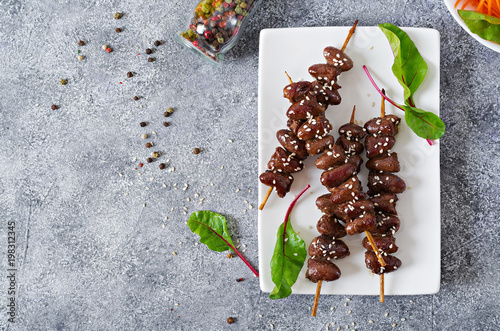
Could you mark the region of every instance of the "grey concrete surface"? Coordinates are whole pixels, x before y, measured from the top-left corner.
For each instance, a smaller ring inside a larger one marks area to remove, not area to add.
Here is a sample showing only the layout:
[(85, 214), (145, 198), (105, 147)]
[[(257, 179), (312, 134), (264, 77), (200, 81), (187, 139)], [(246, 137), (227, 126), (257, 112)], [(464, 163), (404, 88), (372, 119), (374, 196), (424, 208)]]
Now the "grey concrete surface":
[[(362, 0), (358, 1), (286, 0), (264, 1), (236, 47), (228, 54), (223, 68), (210, 67), (174, 41), (174, 35), (185, 27), (197, 0), (145, 1), (86, 1), (0, 0), (0, 176), (1, 256), (0, 330), (325, 330), (329, 322), (330, 329), (383, 330), (500, 330), (500, 279), (498, 230), (500, 131), (500, 55), (479, 44), (455, 23), (442, 1)], [(226, 215), (233, 237), (246, 245), (246, 258), (257, 267), (257, 208), (249, 209), (249, 203), (257, 207), (257, 95), (259, 31), (264, 28), (349, 25), (357, 18), (364, 27), (388, 21), (398, 25), (435, 28), (441, 32), (441, 113), (449, 129), (441, 142), (442, 212), (442, 289), (437, 295), (389, 297), (383, 305), (374, 297), (329, 296), (321, 299), (317, 318), (309, 317), (313, 295), (296, 295), (280, 301), (272, 301), (259, 288), (258, 281), (240, 261), (208, 250), (186, 226), (187, 215), (198, 209), (211, 209)], [(8, 323), (7, 234), (9, 221), (14, 221), (17, 240), (16, 324)], [(136, 171), (137, 164), (152, 152), (143, 146), (148, 140), (156, 143), (153, 149), (162, 153), (160, 159)], [(158, 39), (166, 41), (156, 49), (157, 62), (149, 63), (143, 51)], [(176, 109), (167, 128), (162, 125), (164, 111), (168, 106)], [(176, 171), (158, 170), (160, 160)], [(100, 48), (105, 43), (115, 50), (108, 54)], [(120, 21), (112, 18), (116, 11), (126, 14)], [(230, 326), (225, 321), (230, 315), (237, 321)], [(152, 135), (146, 141), (139, 138), (143, 132)], [(69, 81), (65, 87), (59, 84), (61, 77)], [(193, 147), (201, 148), (201, 154), (193, 155)], [(84, 47), (76, 45), (79, 39), (88, 42)], [(137, 73), (131, 78), (125, 77), (128, 70)], [(78, 49), (86, 59), (78, 62)], [(114, 28), (123, 27), (123, 33), (116, 34)], [(145, 128), (138, 126), (141, 121), (149, 122)], [(61, 107), (52, 111), (52, 103)]]

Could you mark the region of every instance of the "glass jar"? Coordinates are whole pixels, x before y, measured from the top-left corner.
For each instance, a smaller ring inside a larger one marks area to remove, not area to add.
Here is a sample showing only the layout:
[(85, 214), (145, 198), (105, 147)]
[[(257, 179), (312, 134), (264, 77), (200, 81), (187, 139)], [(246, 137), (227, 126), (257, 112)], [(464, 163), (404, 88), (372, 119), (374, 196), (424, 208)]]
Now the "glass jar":
[(183, 44), (214, 64), (221, 64), (225, 53), (231, 49), (238, 41), (250, 17), (256, 10), (262, 0), (201, 0), (195, 8), (195, 9), (186, 31), (181, 32), (177, 35), (177, 39)]

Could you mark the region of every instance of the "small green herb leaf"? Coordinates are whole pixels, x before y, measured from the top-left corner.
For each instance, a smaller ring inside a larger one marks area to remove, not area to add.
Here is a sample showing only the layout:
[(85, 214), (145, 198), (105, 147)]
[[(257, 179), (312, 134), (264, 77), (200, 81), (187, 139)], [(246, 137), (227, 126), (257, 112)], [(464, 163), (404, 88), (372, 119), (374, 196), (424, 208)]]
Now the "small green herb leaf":
[(404, 107), (405, 113), (405, 120), (408, 126), (419, 136), (425, 139), (435, 140), (440, 138), (444, 135), (445, 131), (445, 124), (438, 116), (431, 112), (426, 111), (418, 108), (406, 105), (402, 107)]
[(306, 258), (307, 252), (305, 248), (305, 242), (298, 236), (289, 222), (285, 230), (285, 223), (282, 223), (278, 230), (278, 235), (271, 263), (272, 276), (272, 280), (275, 285), (274, 289), (270, 294), (270, 299), (279, 299), (287, 297), (292, 293), (291, 287), (297, 279)]
[(229, 250), (233, 250), (234, 246), (228, 232), (225, 218), (221, 215), (211, 211), (196, 211), (191, 214), (187, 224), (193, 233), (200, 235), (200, 242), (208, 246), (208, 248), (214, 251), (220, 252)]
[(292, 292), (291, 288), (297, 279), (306, 258), (307, 252), (305, 248), (305, 243), (292, 228), (289, 216), (296, 202), (305, 191), (311, 186), (307, 185), (295, 198), (290, 205), (285, 215), (285, 219), (279, 228), (277, 234), (277, 239), (271, 262), (271, 277), (275, 286), (269, 297), (274, 300), (288, 297)]
[(206, 245), (210, 249), (217, 252), (231, 250), (236, 253), (255, 275), (258, 278), (259, 274), (241, 254), (235, 247), (228, 232), (225, 218), (220, 214), (210, 211), (196, 211), (191, 214), (187, 223), (192, 232), (198, 234), (200, 237), (200, 242)]
[(420, 54), (414, 43), (405, 32), (395, 25), (388, 23), (379, 24), (380, 28), (389, 41), (395, 58), (392, 68), (393, 73), (398, 80), (400, 84), (404, 89), (404, 100), (411, 100), (411, 104), (413, 104), (413, 95), (424, 79), (428, 68), (426, 63)]
[(498, 18), (488, 15), (473, 11), (462, 10), (458, 10), (458, 13), (472, 33), (478, 34), (481, 38), (499, 43), (500, 43), (500, 18)]

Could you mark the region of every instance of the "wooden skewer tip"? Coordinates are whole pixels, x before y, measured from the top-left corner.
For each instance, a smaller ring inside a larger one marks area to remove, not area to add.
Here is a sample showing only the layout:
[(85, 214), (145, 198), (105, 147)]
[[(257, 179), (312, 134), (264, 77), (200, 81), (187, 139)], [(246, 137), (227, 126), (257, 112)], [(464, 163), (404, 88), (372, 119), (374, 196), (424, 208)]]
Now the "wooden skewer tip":
[(344, 51), (351, 38), (355, 31), (356, 25), (357, 27), (358, 20), (356, 20), (353, 25), (349, 31), (349, 32), (343, 45), (341, 50)]
[(263, 201), (259, 207), (259, 210), (263, 210), (263, 209), (266, 204), (268, 199), (269, 199), (270, 195), (272, 192), (273, 188), (271, 187), (270, 187), (265, 196)]
[(384, 274), (380, 274), (380, 302), (383, 303), (385, 302), (384, 289)]
[(356, 107), (354, 104), (350, 120), (350, 123), (353, 124), (354, 122)]
[(319, 280), (317, 284), (316, 293), (315, 292), (315, 297), (311, 314), (312, 317), (315, 317), (316, 315), (317, 308), (320, 295), (322, 283), (322, 280)]

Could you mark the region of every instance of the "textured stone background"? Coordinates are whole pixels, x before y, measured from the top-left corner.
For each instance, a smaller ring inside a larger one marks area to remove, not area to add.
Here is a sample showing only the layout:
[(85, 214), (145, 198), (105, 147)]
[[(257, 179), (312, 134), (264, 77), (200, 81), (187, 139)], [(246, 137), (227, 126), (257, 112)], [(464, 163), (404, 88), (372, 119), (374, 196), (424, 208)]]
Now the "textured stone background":
[[(499, 330), (500, 280), (498, 229), (500, 132), (499, 99), (500, 55), (476, 42), (454, 22), (442, 1), (361, 0), (357, 1), (277, 0), (264, 2), (237, 46), (229, 53), (222, 68), (211, 67), (175, 42), (173, 35), (185, 27), (197, 0), (145, 1), (39, 1), (0, 0), (0, 193), (2, 281), (0, 330), (256, 330), (324, 330), (327, 323), (336, 323), (329, 329), (388, 330), (394, 322), (397, 330)], [(448, 127), (441, 144), (442, 210), (442, 291), (432, 296), (388, 297), (385, 304), (379, 304), (376, 297), (322, 297), (317, 318), (309, 317), (313, 296), (296, 296), (274, 302), (259, 290), (258, 281), (238, 259), (231, 259), (197, 244), (197, 237), (184, 225), (190, 212), (200, 209), (212, 209), (225, 214), (235, 238), (247, 246), (245, 254), (252, 264), (257, 265), (257, 209), (249, 209), (248, 203), (257, 206), (257, 80), (259, 31), (263, 28), (350, 25), (357, 17), (365, 27), (387, 21), (398, 25), (435, 28), (441, 32), (441, 114)], [(16, 220), (18, 248), (17, 324), (7, 323), (6, 236), (8, 220)], [(171, 171), (159, 171), (157, 162), (141, 169), (142, 176), (133, 168), (149, 154), (139, 134), (157, 132), (150, 139)], [(157, 48), (155, 63), (148, 63), (143, 50), (159, 38), (166, 43)], [(176, 108), (169, 128), (162, 127), (162, 112), (169, 106)], [(110, 55), (100, 49), (103, 43), (115, 48)], [(112, 18), (117, 10), (126, 14), (119, 22)], [(198, 156), (191, 153), (194, 146), (203, 150)], [(234, 316), (236, 324), (225, 323), (228, 316)], [(126, 78), (126, 71), (136, 71), (134, 78)], [(56, 112), (49, 108), (53, 103), (61, 106)], [(140, 121), (150, 122), (146, 128), (139, 128)], [(116, 26), (125, 29), (120, 35), (114, 32)], [(59, 84), (60, 78), (68, 79), (66, 87)], [(86, 60), (77, 61), (78, 49)], [(79, 38), (89, 43), (79, 48)], [(140, 101), (131, 100), (134, 95), (143, 96)]]

